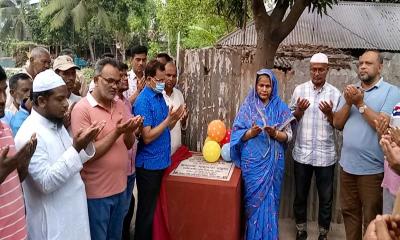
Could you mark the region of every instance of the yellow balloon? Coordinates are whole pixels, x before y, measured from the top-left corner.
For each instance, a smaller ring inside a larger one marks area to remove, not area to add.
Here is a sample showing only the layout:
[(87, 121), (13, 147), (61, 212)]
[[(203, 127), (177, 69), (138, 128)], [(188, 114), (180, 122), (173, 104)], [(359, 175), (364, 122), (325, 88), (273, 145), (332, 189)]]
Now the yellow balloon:
[(210, 141), (213, 141), (213, 139), (209, 137), (207, 137), (204, 142), (204, 144), (205, 144)]
[(203, 151), (202, 151), (204, 159), (208, 162), (214, 162), (218, 161), (219, 157), (220, 157), (221, 149), (220, 145), (215, 141), (214, 141), (211, 140), (204, 144)]

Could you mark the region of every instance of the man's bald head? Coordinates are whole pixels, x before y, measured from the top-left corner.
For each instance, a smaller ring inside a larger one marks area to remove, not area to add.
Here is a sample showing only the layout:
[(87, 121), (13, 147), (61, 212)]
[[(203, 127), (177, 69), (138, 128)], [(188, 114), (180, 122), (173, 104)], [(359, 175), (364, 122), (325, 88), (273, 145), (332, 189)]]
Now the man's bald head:
[(45, 70), (50, 68), (51, 62), (50, 54), (48, 50), (42, 47), (36, 47), (31, 50), (31, 52), (29, 62), (28, 72), (30, 73), (33, 79), (34, 79), (36, 75)]
[(176, 66), (172, 60), (165, 65), (165, 80), (166, 78), (165, 85), (165, 91), (168, 93), (172, 92), (177, 82), (177, 70)]

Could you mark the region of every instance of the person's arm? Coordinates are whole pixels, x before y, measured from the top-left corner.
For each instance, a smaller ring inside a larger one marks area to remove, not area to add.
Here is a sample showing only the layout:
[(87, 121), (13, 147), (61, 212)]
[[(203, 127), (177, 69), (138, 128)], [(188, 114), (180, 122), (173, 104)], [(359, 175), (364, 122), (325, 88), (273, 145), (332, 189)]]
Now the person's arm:
[[(67, 181), (74, 175), (80, 172), (83, 163), (80, 156), (74, 147), (70, 146), (63, 154), (54, 161), (49, 160), (54, 156), (49, 156), (47, 148), (52, 147), (52, 146), (45, 146), (45, 140), (40, 137), (39, 135), (36, 149), (31, 159), (28, 169), (29, 169), (29, 173), (37, 188), (43, 193), (48, 194), (55, 191), (64, 186)], [(23, 144), (22, 139), (20, 141), (16, 141), (16, 148), (18, 149), (22, 147)]]
[(142, 132), (142, 137), (145, 144), (149, 144), (159, 137), (167, 127), (169, 127), (171, 121), (169, 115), (166, 119), (157, 126), (153, 128), (150, 126), (143, 127)]
[(18, 162), (16, 161), (8, 161), (10, 160), (6, 157), (9, 150), (9, 146), (8, 146), (0, 151), (0, 184), (2, 184), (9, 174), (15, 170), (18, 166)]
[[(90, 127), (91, 123), (89, 114), (86, 109), (85, 109), (80, 105), (73, 108), (71, 115), (71, 129), (74, 136), (76, 136), (78, 132), (82, 129), (86, 129)], [(122, 134), (115, 129), (109, 133), (105, 137), (95, 141), (94, 143), (95, 149), (95, 154), (91, 160), (92, 161), (97, 159), (104, 155), (112, 146), (115, 142)]]
[(350, 115), (351, 110), (352, 106), (351, 98), (348, 91), (345, 88), (345, 90), (340, 98), (337, 109), (339, 109), (339, 110), (333, 113), (333, 126), (337, 129), (342, 131)]

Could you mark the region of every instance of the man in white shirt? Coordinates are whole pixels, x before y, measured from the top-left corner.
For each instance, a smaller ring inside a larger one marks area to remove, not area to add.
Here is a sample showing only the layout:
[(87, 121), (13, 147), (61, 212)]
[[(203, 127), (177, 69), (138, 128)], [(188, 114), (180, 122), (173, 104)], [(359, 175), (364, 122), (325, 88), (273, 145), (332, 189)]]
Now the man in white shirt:
[(181, 105), (185, 106), (185, 112), (181, 120), (178, 121), (173, 129), (170, 130), (171, 138), (171, 155), (173, 155), (177, 149), (181, 146), (181, 130), (185, 130), (187, 127), (187, 123), (188, 113), (185, 105), (184, 98), (182, 93), (179, 89), (175, 88), (177, 81), (177, 70), (176, 65), (172, 62), (168, 62), (165, 66), (165, 74), (166, 78), (165, 85), (165, 90), (163, 93), (164, 100), (165, 100), (168, 107), (172, 107), (177, 110)]
[(145, 81), (144, 72), (147, 60), (148, 49), (144, 46), (135, 46), (131, 51), (131, 63), (132, 69), (128, 73), (128, 79), (129, 89), (124, 92), (124, 97), (128, 99), (131, 103), (133, 105), (136, 99), (139, 94), (143, 89), (145, 85)]
[(296, 87), (292, 96), (290, 107), (298, 122), (296, 139), (293, 151), (295, 184), (296, 191), (294, 205), (293, 205), (297, 231), (296, 240), (303, 240), (307, 239), (307, 199), (312, 177), (315, 172), (319, 201), (319, 213), (318, 217), (319, 231), (319, 236), (318, 240), (326, 240), (330, 226), (332, 209), (333, 189), (334, 171), (336, 160), (336, 155), (334, 139), (333, 117), (333, 113), (336, 109), (341, 95), (339, 90), (325, 81), (329, 70), (328, 57), (322, 53), (318, 53), (313, 55), (310, 61), (310, 71), (311, 81), (308, 81)]
[(62, 123), (64, 115), (68, 108), (67, 96), (68, 90), (63, 80), (52, 70), (46, 70), (36, 76), (33, 85), (33, 92), (31, 97), (34, 105), (31, 114), (22, 125), (16, 136), (15, 141), (16, 148), (20, 149), (29, 140), (35, 131), (38, 141), (36, 150), (28, 168), (28, 175), (23, 184), (24, 195), (26, 206), (29, 239), (85, 239), (90, 240), (90, 234), (87, 203), (84, 185), (80, 175), (80, 171), (84, 163), (94, 156), (95, 150), (92, 142), (104, 126), (102, 121), (80, 131), (80, 133), (72, 140)]

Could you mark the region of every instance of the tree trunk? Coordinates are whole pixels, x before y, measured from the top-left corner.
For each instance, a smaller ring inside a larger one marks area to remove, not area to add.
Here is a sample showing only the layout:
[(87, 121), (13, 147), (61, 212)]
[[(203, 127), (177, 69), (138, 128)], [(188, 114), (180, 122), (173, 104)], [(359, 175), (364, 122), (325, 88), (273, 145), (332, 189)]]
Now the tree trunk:
[(255, 63), (258, 69), (264, 68), (268, 68), (272, 69), (274, 66), (274, 61), (277, 50), (280, 44), (272, 40), (272, 36), (271, 34), (267, 32), (269, 27), (269, 26), (264, 25), (264, 26), (257, 30), (257, 44), (255, 58)]
[(91, 60), (93, 64), (95, 61), (94, 51), (92, 43), (92, 38), (89, 36), (88, 35), (87, 42), (90, 52)]

